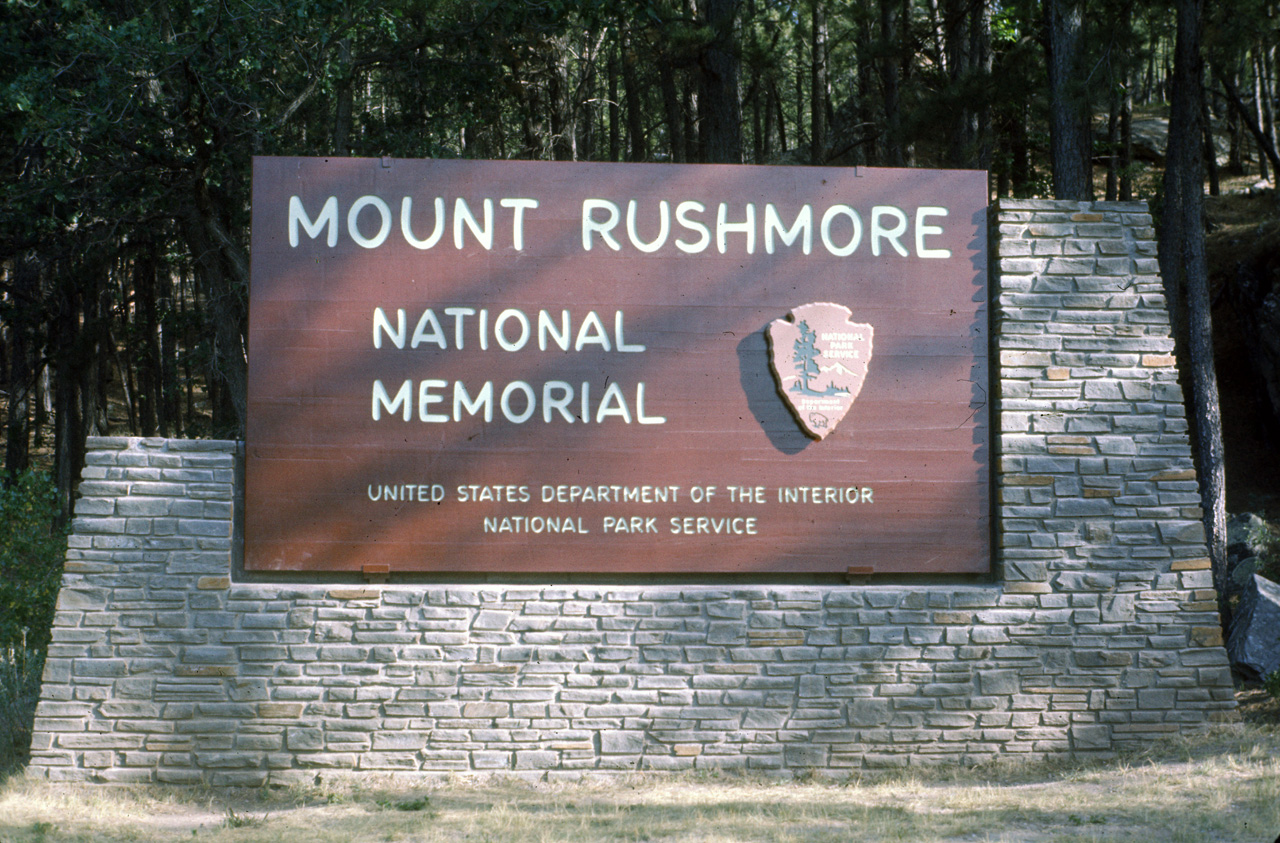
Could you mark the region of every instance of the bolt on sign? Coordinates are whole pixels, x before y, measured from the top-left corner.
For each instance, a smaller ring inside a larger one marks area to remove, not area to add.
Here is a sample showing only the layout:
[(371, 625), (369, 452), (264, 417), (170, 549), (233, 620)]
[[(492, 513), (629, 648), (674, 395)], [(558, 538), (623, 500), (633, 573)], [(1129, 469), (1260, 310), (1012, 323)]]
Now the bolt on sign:
[(523, 162), (259, 158), (254, 163), (244, 566), (249, 570), (453, 573), (977, 573), (990, 567), (985, 173), (968, 171)]

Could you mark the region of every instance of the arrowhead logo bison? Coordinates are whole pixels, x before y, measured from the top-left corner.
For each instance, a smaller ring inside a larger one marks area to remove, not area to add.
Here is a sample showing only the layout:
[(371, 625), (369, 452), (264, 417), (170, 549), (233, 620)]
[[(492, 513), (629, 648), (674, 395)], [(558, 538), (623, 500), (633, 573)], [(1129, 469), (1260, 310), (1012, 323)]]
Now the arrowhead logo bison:
[(821, 302), (801, 305), (792, 309), (787, 318), (774, 320), (766, 329), (770, 353), (770, 366), (782, 397), (806, 434), (820, 441), (828, 436), (845, 416), (862, 388), (872, 354), (873, 325), (851, 322), (852, 310), (839, 304)]

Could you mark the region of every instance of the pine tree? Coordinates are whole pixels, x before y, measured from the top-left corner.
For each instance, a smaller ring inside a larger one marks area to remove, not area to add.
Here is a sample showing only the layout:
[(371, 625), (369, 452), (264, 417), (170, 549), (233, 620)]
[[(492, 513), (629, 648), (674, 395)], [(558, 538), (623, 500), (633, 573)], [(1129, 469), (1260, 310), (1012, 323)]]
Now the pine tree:
[(794, 350), (795, 368), (803, 380), (802, 391), (806, 393), (811, 392), (810, 381), (821, 372), (817, 362), (819, 351), (816, 346), (816, 332), (807, 325), (807, 321), (801, 321), (798, 326), (801, 336), (795, 341)]

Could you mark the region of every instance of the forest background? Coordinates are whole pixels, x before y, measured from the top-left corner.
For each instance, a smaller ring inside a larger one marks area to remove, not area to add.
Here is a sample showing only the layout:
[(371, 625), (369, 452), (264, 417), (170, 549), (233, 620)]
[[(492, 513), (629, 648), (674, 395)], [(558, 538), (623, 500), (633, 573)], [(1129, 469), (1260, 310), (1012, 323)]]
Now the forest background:
[[(1277, 2), (1250, 0), (1207, 8), (1202, 0), (641, 0), (7, 0), (0, 8), (0, 408), (5, 417), (0, 543), (0, 647), (42, 648), (60, 573), (61, 542), (89, 435), (240, 438), (244, 430), (250, 162), (253, 155), (369, 156), (977, 168), (989, 171), (991, 197), (1148, 198), (1160, 222), (1161, 260), (1194, 431), (1217, 582), (1225, 579), (1225, 487), (1202, 202), (1206, 187), (1268, 181), (1280, 168), (1276, 147)], [(1248, 378), (1249, 444), (1270, 450), (1277, 409), (1258, 378)], [(1275, 273), (1254, 249), (1251, 295), (1267, 301)], [(1133, 127), (1168, 118), (1167, 148), (1152, 148)], [(1233, 327), (1235, 348), (1265, 346), (1257, 321)], [(1271, 192), (1253, 207), (1276, 216)], [(1267, 240), (1234, 220), (1247, 242)]]

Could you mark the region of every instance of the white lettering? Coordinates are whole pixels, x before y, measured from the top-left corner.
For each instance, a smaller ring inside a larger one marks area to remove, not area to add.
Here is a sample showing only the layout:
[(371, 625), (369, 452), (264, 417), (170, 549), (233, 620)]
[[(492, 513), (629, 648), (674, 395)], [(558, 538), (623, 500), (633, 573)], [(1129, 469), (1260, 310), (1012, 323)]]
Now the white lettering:
[(676, 218), (678, 223), (685, 228), (699, 233), (699, 239), (693, 242), (677, 239), (676, 244), (681, 251), (692, 254), (701, 252), (706, 249), (710, 242), (711, 238), (710, 232), (707, 226), (695, 220), (688, 219), (687, 214), (690, 212), (705, 213), (705, 205), (692, 200), (679, 203), (676, 210)]
[(298, 228), (299, 224), (311, 239), (318, 237), (322, 228), (328, 227), (326, 244), (331, 248), (336, 246), (338, 235), (337, 227), (338, 203), (336, 196), (330, 196), (326, 201), (317, 219), (313, 222), (303, 207), (300, 197), (295, 195), (290, 197), (289, 216), (289, 243), (292, 248), (297, 248), (299, 243)]
[(727, 250), (727, 234), (732, 233), (744, 233), (747, 238), (746, 252), (753, 255), (755, 242), (755, 204), (749, 203), (745, 206), (746, 220), (740, 223), (731, 223), (727, 221), (727, 207), (726, 203), (719, 203), (717, 215), (717, 249), (723, 255)]
[[(840, 257), (849, 255), (856, 251), (860, 243), (862, 235), (862, 225), (860, 216), (854, 209), (846, 205), (838, 204), (832, 206), (824, 213), (820, 226), (820, 236), (824, 246), (832, 255)], [(844, 247), (836, 247), (831, 238), (831, 224), (837, 216), (847, 216), (852, 224), (852, 235), (850, 240)]]
[(951, 258), (952, 252), (948, 249), (934, 249), (926, 248), (924, 238), (929, 235), (940, 235), (944, 233), (941, 226), (925, 224), (925, 218), (933, 216), (948, 216), (948, 208), (934, 206), (921, 206), (917, 208), (915, 237), (916, 253), (918, 257), (928, 259), (940, 259)]
[(617, 381), (608, 384), (604, 395), (597, 410), (596, 423), (600, 423), (606, 418), (613, 416), (621, 417), (627, 425), (631, 423), (631, 416)]
[(806, 204), (802, 207), (790, 229), (785, 229), (775, 206), (770, 202), (765, 208), (765, 229), (766, 251), (769, 255), (774, 253), (774, 234), (778, 234), (784, 245), (791, 247), (799, 236), (803, 235), (802, 250), (805, 255), (811, 254), (812, 242), (812, 207)]
[(523, 231), (524, 211), (528, 209), (536, 209), (539, 205), (537, 200), (521, 198), (502, 198), (499, 203), (501, 207), (513, 209), (513, 248), (517, 251), (522, 251), (524, 246)]
[(444, 389), (447, 385), (447, 381), (431, 379), (421, 381), (419, 385), (418, 400), (418, 416), (420, 421), (426, 423), (442, 423), (450, 420), (447, 415), (430, 412), (430, 405), (443, 402), (444, 396), (431, 393), (435, 389)]
[(417, 249), (423, 250), (432, 248), (439, 242), (444, 230), (445, 211), (443, 198), (437, 196), (434, 201), (435, 223), (432, 233), (426, 240), (420, 240), (413, 234), (411, 225), (412, 201), (411, 197), (403, 197), (401, 211), (401, 232), (407, 243)]
[(657, 238), (650, 242), (646, 242), (640, 238), (635, 225), (637, 203), (634, 199), (628, 203), (627, 216), (627, 230), (630, 241), (639, 250), (646, 253), (656, 252), (665, 242), (669, 233), (669, 204), (664, 200), (659, 203), (660, 226)]
[[(908, 219), (906, 214), (899, 208), (892, 206), (874, 206), (872, 209), (870, 231), (871, 248), (873, 256), (881, 256), (881, 240), (888, 240), (895, 250), (900, 256), (906, 257), (910, 254), (900, 241), (901, 236), (905, 233), (908, 226)], [(898, 222), (891, 228), (885, 228), (881, 223), (882, 217), (893, 217)]]
[(483, 210), (484, 222), (482, 227), (478, 222), (464, 199), (459, 196), (455, 203), (453, 232), (455, 247), (460, 250), (463, 248), (463, 226), (468, 227), (482, 247), (486, 250), (491, 250), (493, 239), (493, 201), (487, 198), (483, 200)]
[(461, 421), (463, 410), (473, 417), (483, 408), (484, 414), (483, 418), (486, 423), (491, 422), (493, 418), (493, 385), (491, 381), (486, 382), (473, 401), (470, 396), (464, 384), (460, 381), (454, 383), (453, 400), (453, 421)]
[[(571, 385), (563, 381), (548, 381), (543, 386), (542, 397), (544, 422), (549, 424), (552, 420), (552, 410), (558, 411), (566, 422), (573, 423), (574, 418), (568, 406), (574, 397), (574, 391)], [(555, 391), (560, 391), (559, 397), (554, 396)]]
[(580, 326), (574, 346), (574, 351), (581, 351), (585, 345), (593, 344), (600, 345), (603, 351), (607, 352), (612, 350), (607, 333), (599, 317), (594, 311), (590, 311)]
[(569, 310), (561, 310), (561, 324), (558, 330), (547, 311), (540, 309), (538, 319), (538, 334), (539, 350), (547, 350), (547, 339), (548, 333), (554, 342), (564, 351), (568, 351), (570, 343), (570, 331)]
[(393, 330), (382, 307), (377, 307), (374, 312), (373, 321), (373, 344), (375, 349), (381, 349), (383, 333), (388, 336), (397, 349), (403, 349), (405, 340), (406, 320), (404, 309), (397, 309), (397, 327)]
[(463, 325), (466, 316), (476, 315), (476, 309), (468, 307), (448, 307), (443, 310), (446, 315), (454, 317), (455, 339), (455, 348), (459, 350), (464, 349), (464, 340)]
[(374, 380), (372, 390), (372, 418), (375, 422), (381, 419), (382, 408), (393, 415), (402, 407), (403, 418), (406, 422), (410, 420), (411, 414), (411, 403), (412, 381), (405, 380), (393, 400), (389, 395), (381, 380)]
[[(599, 233), (604, 242), (614, 251), (620, 250), (620, 245), (611, 233), (612, 229), (617, 226), (621, 215), (617, 205), (607, 200), (597, 199), (585, 199), (583, 203), (582, 218), (582, 243), (584, 251), (590, 251), (592, 247), (592, 232)], [(597, 222), (593, 216), (593, 212), (599, 208), (607, 211), (609, 215), (607, 220), (603, 222)]]
[[(368, 195), (358, 198), (349, 209), (347, 217), (347, 225), (348, 233), (352, 240), (362, 247), (368, 249), (377, 248), (385, 241), (392, 227), (392, 217), (391, 212), (385, 201), (376, 196)], [(367, 238), (363, 236), (358, 227), (358, 218), (361, 211), (367, 207), (372, 207), (377, 210), (381, 218), (378, 232), (373, 238)]]
[(423, 343), (431, 343), (442, 349), (447, 348), (447, 341), (442, 328), (433, 310), (427, 308), (418, 322), (410, 344), (412, 348), (416, 348)]
[(637, 353), (646, 351), (646, 346), (642, 344), (634, 344), (628, 345), (625, 341), (624, 337), (623, 324), (624, 315), (622, 311), (615, 311), (615, 347), (618, 352), (626, 352)]
[[(509, 421), (519, 424), (528, 420), (533, 414), (536, 408), (536, 401), (533, 389), (526, 383), (522, 381), (513, 381), (504, 388), (500, 401), (500, 405), (504, 415)], [(514, 413), (511, 408), (510, 397), (514, 392), (521, 392), (525, 395), (526, 407), (522, 413)]]
[[(515, 309), (506, 309), (499, 314), (494, 326), (495, 336), (500, 346), (507, 351), (517, 351), (524, 347), (530, 337), (531, 331), (530, 323), (524, 313)], [(512, 342), (507, 338), (504, 328), (504, 324), (513, 319), (519, 324), (521, 333), (518, 340)], [(482, 327), (482, 337), (484, 335)]]

